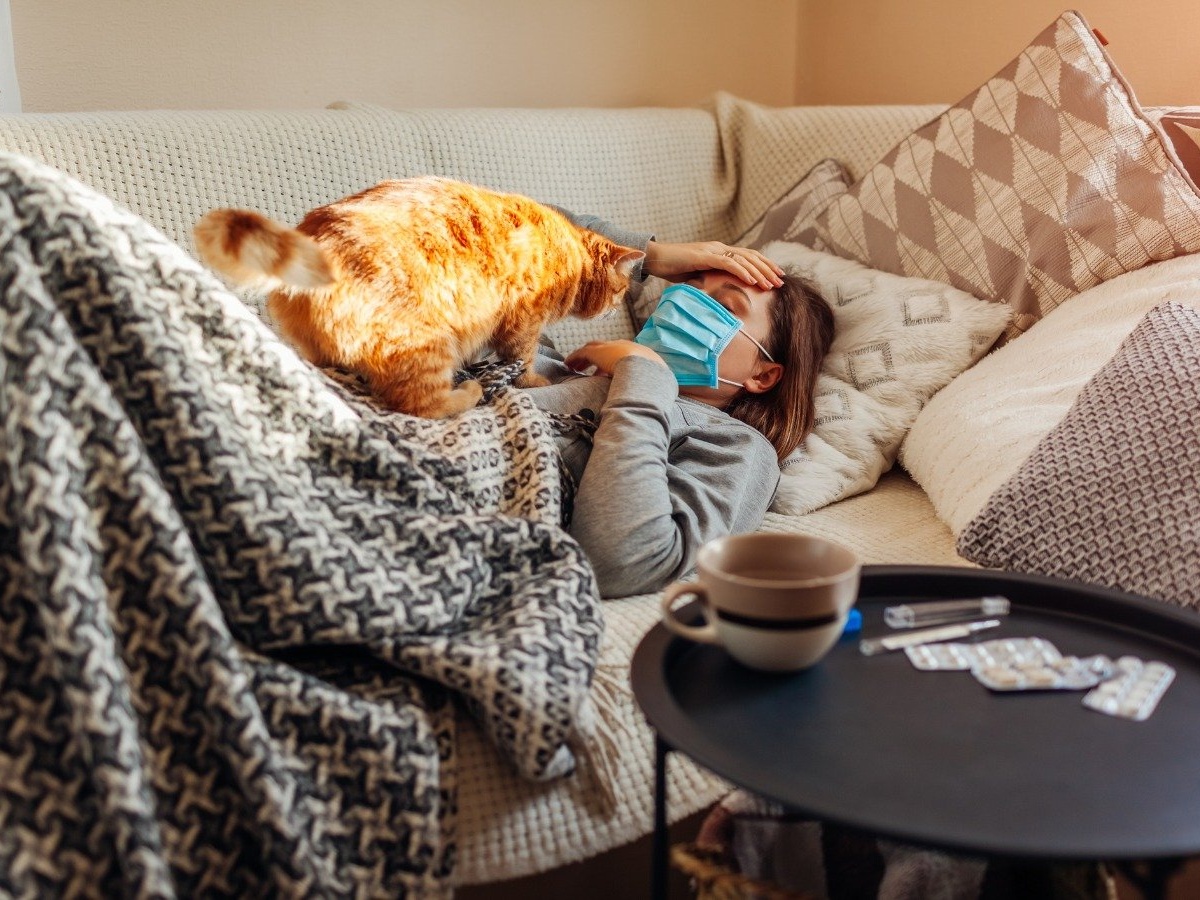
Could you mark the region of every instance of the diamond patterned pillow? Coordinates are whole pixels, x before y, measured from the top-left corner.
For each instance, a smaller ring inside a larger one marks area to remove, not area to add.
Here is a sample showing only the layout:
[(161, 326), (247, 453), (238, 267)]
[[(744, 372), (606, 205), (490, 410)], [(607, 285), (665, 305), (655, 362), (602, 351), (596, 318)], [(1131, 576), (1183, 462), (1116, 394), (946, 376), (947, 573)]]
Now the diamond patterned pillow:
[(799, 515), (870, 489), (893, 463), (902, 440), (926, 401), (987, 351), (1008, 322), (1012, 310), (1005, 305), (983, 301), (943, 283), (880, 272), (849, 260), (790, 243), (776, 242), (763, 249), (772, 260), (809, 278), (832, 306), (835, 322), (835, 339), (821, 367), (815, 393), (817, 422), (804, 444), (785, 461), (772, 511)]
[(963, 531), (956, 545), (960, 554), (981, 564), (1096, 583), (1200, 608), (1200, 442), (1196, 441), (1195, 412), (1200, 406), (1200, 311), (1169, 301), (1150, 311), (1109, 361), (1083, 389), (1063, 420), (1048, 434)]
[(852, 181), (847, 169), (837, 160), (828, 158), (819, 162), (792, 187), (766, 209), (760, 217), (740, 236), (730, 243), (759, 250), (774, 241), (786, 241), (821, 250), (813, 225), (816, 215), (834, 198), (846, 192)]
[(940, 280), (981, 298), (1006, 302), (1016, 310), (1008, 337), (1024, 331), (1049, 310), (1083, 290), (1147, 263), (1200, 250), (1200, 196), (1165, 145), (1161, 129), (1148, 118), (1080, 15), (1071, 11), (1061, 16), (990, 81), (897, 145), (844, 196), (832, 201), (818, 217), (814, 229), (829, 251), (889, 272)]
[[(851, 180), (844, 166), (836, 160), (825, 159), (815, 165), (794, 185), (769, 206), (757, 220), (741, 235), (730, 243), (735, 246), (745, 246), (760, 250), (771, 241), (784, 240), (815, 247), (817, 239), (812, 227), (816, 214), (835, 197), (845, 192)], [(651, 276), (631, 297), (628, 305), (636, 326), (640, 329), (657, 304), (663, 289), (669, 283)]]

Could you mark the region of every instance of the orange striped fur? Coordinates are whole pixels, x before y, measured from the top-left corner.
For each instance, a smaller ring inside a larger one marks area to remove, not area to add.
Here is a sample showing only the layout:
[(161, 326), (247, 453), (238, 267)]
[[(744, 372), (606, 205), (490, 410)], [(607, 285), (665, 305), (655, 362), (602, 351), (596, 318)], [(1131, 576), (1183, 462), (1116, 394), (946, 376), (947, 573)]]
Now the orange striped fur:
[(520, 195), (504, 194), (440, 177), (391, 180), (310, 212), (294, 230), (248, 210), (218, 209), (201, 218), (194, 233), (202, 260), (237, 283), (268, 288), (268, 309), (285, 337), (316, 365), (341, 367), (360, 373), (384, 402), (398, 411), (430, 417), (449, 416), (475, 405), (482, 394), (476, 381), (453, 386), (452, 373), (489, 346), (502, 358), (527, 360), (521, 386), (545, 383), (531, 368), (541, 327), (568, 315), (595, 316), (617, 305), (628, 286), (630, 271), (643, 254), (575, 226), (557, 211)]

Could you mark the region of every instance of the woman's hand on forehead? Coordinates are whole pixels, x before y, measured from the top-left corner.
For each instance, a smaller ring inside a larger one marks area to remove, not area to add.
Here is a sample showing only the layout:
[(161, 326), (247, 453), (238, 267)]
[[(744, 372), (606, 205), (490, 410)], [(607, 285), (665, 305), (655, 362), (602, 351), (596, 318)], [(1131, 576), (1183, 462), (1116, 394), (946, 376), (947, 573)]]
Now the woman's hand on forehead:
[(746, 284), (766, 291), (782, 285), (782, 269), (757, 250), (729, 245), (715, 241), (683, 243), (661, 243), (652, 240), (647, 246), (643, 269), (648, 273), (677, 283), (699, 272), (714, 270), (727, 272)]

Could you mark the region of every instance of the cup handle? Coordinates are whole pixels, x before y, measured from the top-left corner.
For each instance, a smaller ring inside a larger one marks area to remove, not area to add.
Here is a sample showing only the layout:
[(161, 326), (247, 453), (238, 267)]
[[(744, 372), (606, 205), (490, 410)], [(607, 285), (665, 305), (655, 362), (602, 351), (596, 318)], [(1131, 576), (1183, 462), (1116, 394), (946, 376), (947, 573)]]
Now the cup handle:
[(707, 604), (703, 604), (704, 626), (687, 625), (679, 621), (670, 607), (678, 597), (690, 594), (694, 595), (702, 600), (706, 600), (706, 592), (702, 584), (675, 582), (666, 588), (661, 601), (662, 622), (667, 629), (677, 635), (687, 639), (703, 643), (718, 644), (719, 640), (715, 624), (711, 620)]

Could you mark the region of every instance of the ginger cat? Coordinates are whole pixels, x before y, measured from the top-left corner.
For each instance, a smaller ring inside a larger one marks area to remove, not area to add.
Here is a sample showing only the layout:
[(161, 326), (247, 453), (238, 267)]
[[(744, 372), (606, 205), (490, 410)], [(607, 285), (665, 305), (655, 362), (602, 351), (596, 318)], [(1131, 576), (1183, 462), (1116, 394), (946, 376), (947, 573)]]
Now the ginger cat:
[(578, 227), (555, 210), (520, 195), (500, 193), (444, 178), (421, 177), (388, 181), (310, 212), (294, 230), (249, 210), (219, 209), (204, 215), (194, 230), (201, 259), (236, 283), (269, 288), (268, 308), (284, 335), (315, 365), (344, 367), (363, 376), (380, 399), (397, 411), (429, 417), (445, 417), (475, 406), (483, 393), (475, 380), (453, 385), (453, 373), (488, 345), (506, 360), (525, 359), (525, 370), (517, 385), (532, 386), (546, 383), (531, 370), (541, 327), (571, 314), (589, 318), (615, 307), (627, 289), (632, 268), (645, 255)]

